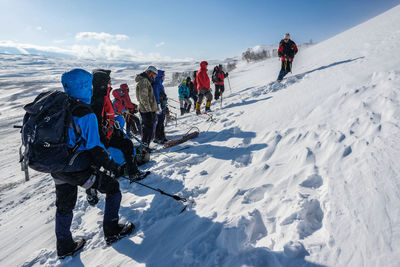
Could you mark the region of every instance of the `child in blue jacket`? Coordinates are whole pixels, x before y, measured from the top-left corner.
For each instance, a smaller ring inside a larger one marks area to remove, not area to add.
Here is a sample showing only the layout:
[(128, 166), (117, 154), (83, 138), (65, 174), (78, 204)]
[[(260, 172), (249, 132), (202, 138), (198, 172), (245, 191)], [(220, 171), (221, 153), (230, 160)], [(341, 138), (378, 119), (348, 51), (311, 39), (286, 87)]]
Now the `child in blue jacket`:
[[(186, 83), (186, 79), (184, 79), (181, 83), (178, 88), (179, 97), (179, 101), (180, 105), (181, 115), (184, 115), (186, 112), (190, 112), (191, 105), (190, 96), (190, 91)], [(186, 105), (186, 109), (185, 107)]]

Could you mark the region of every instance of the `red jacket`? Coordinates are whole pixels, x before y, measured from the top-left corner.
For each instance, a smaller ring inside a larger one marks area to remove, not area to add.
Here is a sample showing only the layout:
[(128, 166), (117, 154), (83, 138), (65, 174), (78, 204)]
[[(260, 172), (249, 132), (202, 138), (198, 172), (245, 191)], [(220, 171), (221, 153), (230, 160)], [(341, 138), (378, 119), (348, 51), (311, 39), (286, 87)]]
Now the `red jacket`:
[(224, 85), (224, 80), (227, 75), (223, 72), (225, 71), (223, 71), (218, 68), (219, 69), (215, 71), (217, 71), (217, 82), (216, 80), (215, 84), (220, 85)]
[(200, 64), (200, 69), (197, 73), (196, 80), (197, 85), (196, 88), (198, 91), (202, 89), (210, 89), (210, 80), (207, 73), (207, 67), (208, 63), (206, 61), (202, 61)]
[(114, 108), (116, 113), (123, 113), (129, 111), (133, 112), (135, 110), (135, 106), (132, 102), (129, 95), (129, 89), (127, 85), (128, 84), (121, 84), (119, 89), (114, 90), (112, 94), (113, 94), (114, 98), (115, 98), (113, 102)]
[(104, 103), (103, 107), (102, 114), (101, 113), (104, 122), (105, 120), (105, 126), (104, 124), (103, 130), (107, 139), (110, 140), (113, 133), (115, 117), (113, 106), (110, 99), (109, 95), (111, 88), (109, 88), (106, 96), (104, 96)]

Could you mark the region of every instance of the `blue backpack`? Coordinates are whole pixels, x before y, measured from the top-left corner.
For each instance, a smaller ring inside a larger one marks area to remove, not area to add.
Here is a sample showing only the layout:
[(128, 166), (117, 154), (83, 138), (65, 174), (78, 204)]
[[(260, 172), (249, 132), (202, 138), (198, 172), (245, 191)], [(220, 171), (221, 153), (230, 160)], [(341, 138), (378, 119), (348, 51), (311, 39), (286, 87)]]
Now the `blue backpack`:
[[(47, 173), (58, 172), (62, 171), (73, 158), (75, 153), (82, 142), (80, 136), (80, 129), (75, 125), (72, 114), (74, 110), (82, 105), (87, 105), (70, 98), (66, 93), (59, 91), (50, 91), (41, 94), (31, 103), (24, 106), (26, 113), (23, 120), (23, 125), (21, 130), (22, 144), (26, 149), (22, 154), (22, 145), (20, 151), (20, 161), (25, 172), (28, 181), (27, 172), (27, 166), (37, 171)], [(68, 145), (68, 129), (70, 126), (74, 129), (77, 140), (76, 144), (72, 149)]]

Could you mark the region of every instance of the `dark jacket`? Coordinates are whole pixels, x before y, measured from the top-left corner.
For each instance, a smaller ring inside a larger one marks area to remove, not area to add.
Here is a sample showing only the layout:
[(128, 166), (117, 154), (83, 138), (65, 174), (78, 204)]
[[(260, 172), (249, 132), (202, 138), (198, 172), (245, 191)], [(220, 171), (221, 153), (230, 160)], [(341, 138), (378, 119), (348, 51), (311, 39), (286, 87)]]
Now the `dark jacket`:
[(278, 54), (281, 58), (282, 61), (286, 60), (289, 61), (293, 61), (294, 56), (297, 54), (298, 50), (296, 43), (289, 39), (288, 43), (283, 40), (285, 39), (282, 39), (279, 44), (278, 53)]

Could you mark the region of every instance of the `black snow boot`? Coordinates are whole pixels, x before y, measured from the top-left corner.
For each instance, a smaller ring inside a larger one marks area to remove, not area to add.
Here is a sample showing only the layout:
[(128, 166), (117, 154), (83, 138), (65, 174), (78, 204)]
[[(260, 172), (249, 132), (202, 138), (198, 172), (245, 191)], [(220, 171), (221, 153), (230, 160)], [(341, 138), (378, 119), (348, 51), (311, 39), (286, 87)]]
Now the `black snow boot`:
[(188, 105), (187, 110), (186, 108), (186, 113), (190, 113), (191, 105)]
[(132, 232), (135, 228), (134, 224), (130, 222), (128, 222), (124, 224), (119, 224), (116, 222), (107, 222), (103, 224), (104, 234), (105, 240), (107, 244), (108, 245), (109, 245), (128, 235), (132, 233)]
[(184, 115), (186, 111), (185, 108), (180, 108), (181, 114), (182, 117)]
[(75, 241), (72, 239), (57, 241), (57, 254), (59, 258), (59, 259), (63, 259), (67, 257), (68, 256), (72, 256), (81, 249), (82, 249), (86, 242), (86, 240), (82, 238), (80, 238)]

